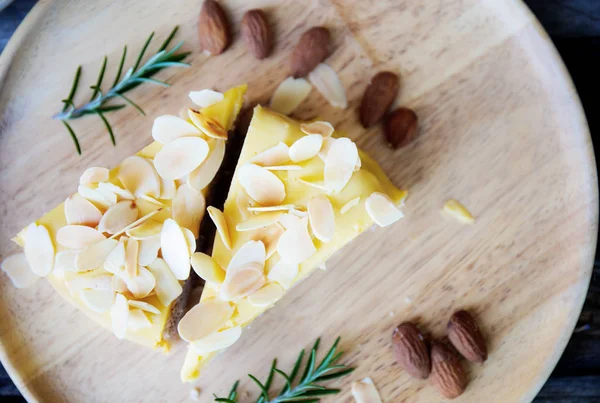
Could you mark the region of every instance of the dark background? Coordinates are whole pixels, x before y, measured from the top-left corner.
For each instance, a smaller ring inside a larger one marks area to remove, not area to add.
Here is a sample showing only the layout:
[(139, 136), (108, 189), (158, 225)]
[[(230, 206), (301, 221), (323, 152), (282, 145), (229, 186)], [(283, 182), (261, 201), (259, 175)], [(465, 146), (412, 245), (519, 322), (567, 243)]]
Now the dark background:
[[(600, 135), (599, 119), (600, 113), (597, 107), (600, 87), (598, 77), (600, 73), (600, 0), (525, 0), (549, 33), (564, 61), (572, 77), (581, 99), (588, 121), (597, 156), (599, 143), (595, 137)], [(557, 402), (581, 403), (600, 402), (600, 262), (597, 254), (592, 279), (586, 301), (576, 329), (563, 355), (551, 376), (535, 400), (536, 403)], [(16, 28), (37, 0), (16, 0), (9, 6), (0, 12), (0, 51), (3, 49)], [(0, 365), (0, 402), (25, 402), (2, 367)]]

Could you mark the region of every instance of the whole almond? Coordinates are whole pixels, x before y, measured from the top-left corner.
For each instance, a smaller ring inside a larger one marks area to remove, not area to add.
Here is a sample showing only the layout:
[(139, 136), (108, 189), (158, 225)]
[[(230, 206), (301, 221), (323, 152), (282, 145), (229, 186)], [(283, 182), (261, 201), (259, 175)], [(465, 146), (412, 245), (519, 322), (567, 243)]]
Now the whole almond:
[(430, 379), (434, 385), (443, 396), (450, 399), (460, 396), (465, 390), (467, 383), (467, 378), (458, 356), (444, 344), (437, 342), (433, 342), (431, 348), (431, 357), (432, 367)]
[(403, 147), (407, 145), (416, 137), (418, 130), (418, 118), (415, 112), (408, 108), (398, 108), (388, 116), (384, 124), (384, 134), (390, 146), (395, 149)]
[(324, 27), (313, 27), (306, 31), (301, 37), (293, 51), (291, 57), (291, 72), (294, 78), (304, 77), (309, 73), (320, 63), (329, 56), (330, 50), (330, 33), (328, 29)]
[(487, 359), (488, 353), (485, 341), (479, 329), (478, 324), (468, 311), (461, 310), (452, 315), (448, 323), (448, 338), (457, 351), (468, 360), (473, 362), (482, 363)]
[(246, 12), (243, 17), (241, 23), (241, 34), (247, 46), (252, 54), (259, 60), (267, 57), (271, 51), (272, 45), (272, 32), (265, 13), (259, 9), (254, 9)]
[(401, 323), (393, 332), (392, 339), (392, 345), (395, 357), (400, 366), (412, 376), (416, 378), (425, 379), (429, 376), (431, 369), (431, 363), (428, 349), (423, 336), (417, 326), (409, 322)]
[(213, 0), (205, 0), (200, 13), (199, 22), (199, 29), (200, 45), (203, 50), (208, 52), (212, 55), (216, 55), (221, 53), (226, 49), (229, 44), (230, 37), (229, 22), (225, 12), (219, 3)]
[(399, 79), (397, 75), (391, 72), (384, 71), (377, 74), (372, 78), (371, 82), (366, 89), (362, 99), (359, 111), (359, 115), (360, 121), (364, 128), (368, 128), (378, 123), (389, 109), (398, 94), (399, 86)]

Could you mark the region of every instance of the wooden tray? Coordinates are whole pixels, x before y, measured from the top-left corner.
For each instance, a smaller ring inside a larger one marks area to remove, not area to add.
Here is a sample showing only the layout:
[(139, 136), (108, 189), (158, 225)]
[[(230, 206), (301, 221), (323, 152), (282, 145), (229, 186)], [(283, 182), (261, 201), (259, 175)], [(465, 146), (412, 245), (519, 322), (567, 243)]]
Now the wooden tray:
[[(202, 402), (210, 402), (212, 392), (224, 394), (235, 379), (244, 379), (243, 390), (248, 387), (247, 372), (265, 377), (271, 358), (277, 356), (282, 369), (290, 366), (298, 351), (321, 335), (326, 345), (342, 334), (348, 362), (358, 367), (352, 376), (335, 383), (344, 393), (327, 401), (350, 402), (350, 380), (372, 376), (386, 402), (442, 400), (429, 383), (413, 380), (394, 363), (389, 344), (392, 328), (401, 321), (417, 319), (436, 336), (443, 336), (447, 319), (454, 310), (465, 307), (476, 311), (489, 341), (490, 358), (483, 366), (468, 366), (470, 386), (459, 402), (526, 401), (533, 398), (550, 373), (570, 337), (588, 287), (597, 234), (598, 198), (596, 171), (587, 125), (570, 78), (551, 43), (527, 8), (517, 0), (408, 1), (322, 0), (315, 1), (223, 0), (237, 29), (232, 47), (222, 56), (208, 57), (198, 52), (197, 21), (201, 1), (45, 1), (38, 3), (16, 33), (0, 59), (0, 258), (17, 250), (9, 240), (13, 234), (75, 191), (79, 174), (90, 165), (112, 166), (150, 141), (150, 129), (155, 115), (178, 112), (187, 102), (188, 90), (211, 87), (220, 90), (248, 81), (250, 100), (267, 98), (286, 75), (290, 49), (307, 27), (324, 24), (332, 29), (336, 49), (327, 62), (340, 73), (351, 103), (345, 112), (331, 108), (315, 90), (297, 113), (302, 117), (323, 116), (348, 133), (379, 162), (395, 183), (410, 189), (405, 218), (399, 225), (365, 234), (328, 263), (327, 272), (318, 272), (293, 290), (278, 305), (253, 323), (237, 344), (213, 362), (199, 381)], [(186, 400), (190, 387), (178, 381), (186, 347), (177, 343), (169, 357), (116, 339), (59, 298), (44, 280), (28, 290), (14, 290), (6, 276), (0, 275), (0, 359), (28, 401), (70, 402), (173, 402)], [(79, 158), (61, 123), (48, 118), (60, 108), (78, 64), (83, 65), (82, 87), (93, 82), (105, 53), (109, 56), (108, 78), (113, 75), (123, 44), (129, 44), (130, 61), (151, 30), (163, 38), (176, 23), (182, 25), (178, 38), (186, 40), (185, 48), (193, 51), (191, 69), (170, 69), (160, 76), (174, 84), (168, 89), (144, 85), (131, 95), (148, 112), (145, 118), (131, 107), (107, 116), (116, 130), (117, 148), (113, 148), (99, 119), (91, 117), (74, 122), (85, 154)], [(412, 145), (398, 152), (386, 148), (378, 127), (366, 132), (358, 126), (355, 111), (370, 76), (383, 69), (400, 72), (404, 83), (397, 103), (415, 108), (422, 121), (422, 134)], [(255, 7), (266, 8), (274, 24), (276, 44), (272, 57), (259, 63), (247, 52), (237, 32), (243, 11)], [(464, 226), (439, 216), (442, 203), (451, 196), (464, 202), (478, 218), (475, 226)]]

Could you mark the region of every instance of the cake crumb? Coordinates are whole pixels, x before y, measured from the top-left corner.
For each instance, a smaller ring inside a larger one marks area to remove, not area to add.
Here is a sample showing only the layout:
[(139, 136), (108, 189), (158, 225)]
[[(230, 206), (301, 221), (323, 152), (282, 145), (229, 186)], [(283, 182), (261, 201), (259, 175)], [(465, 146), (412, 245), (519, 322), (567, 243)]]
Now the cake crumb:
[(195, 401), (199, 400), (200, 390), (198, 387), (195, 387), (190, 390), (190, 394), (189, 395), (190, 399)]

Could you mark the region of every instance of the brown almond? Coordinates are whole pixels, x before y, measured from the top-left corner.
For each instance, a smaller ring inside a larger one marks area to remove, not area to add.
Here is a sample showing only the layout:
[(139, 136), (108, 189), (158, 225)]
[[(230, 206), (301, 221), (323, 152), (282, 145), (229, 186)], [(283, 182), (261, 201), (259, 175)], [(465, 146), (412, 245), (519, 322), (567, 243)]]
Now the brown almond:
[(397, 96), (399, 89), (399, 79), (397, 75), (391, 72), (385, 71), (377, 74), (372, 78), (371, 82), (366, 89), (362, 99), (359, 111), (359, 115), (360, 121), (364, 128), (368, 128), (380, 122), (391, 106)]
[(431, 348), (431, 357), (432, 367), (430, 379), (433, 384), (444, 397), (451, 399), (458, 397), (463, 393), (467, 385), (467, 377), (457, 354), (456, 354), (445, 345), (439, 342), (433, 342)]
[(229, 44), (230, 38), (229, 22), (225, 12), (220, 4), (213, 0), (205, 0), (200, 13), (199, 22), (199, 29), (200, 45), (203, 50), (208, 52), (212, 55), (216, 55), (221, 53), (226, 49)]
[(395, 149), (403, 147), (407, 145), (416, 137), (418, 130), (418, 118), (415, 112), (408, 108), (398, 108), (388, 116), (384, 124), (384, 134), (390, 146)]
[(431, 364), (428, 349), (423, 336), (417, 326), (409, 322), (401, 323), (393, 332), (392, 339), (392, 344), (395, 357), (400, 366), (412, 376), (421, 379), (425, 379), (429, 376), (431, 369)]
[(254, 56), (259, 60), (268, 57), (272, 47), (272, 32), (266, 15), (262, 9), (254, 9), (246, 12), (243, 17), (241, 23), (241, 34), (246, 45)]
[(320, 63), (329, 56), (330, 50), (330, 33), (328, 29), (324, 27), (313, 27), (306, 31), (301, 37), (293, 51), (291, 57), (291, 65), (292, 75), (296, 78), (304, 77), (309, 73)]
[(448, 337), (451, 343), (461, 355), (471, 362), (482, 363), (487, 359), (488, 353), (485, 341), (480, 331), (478, 324), (471, 314), (466, 311), (462, 310), (452, 315), (448, 323)]

